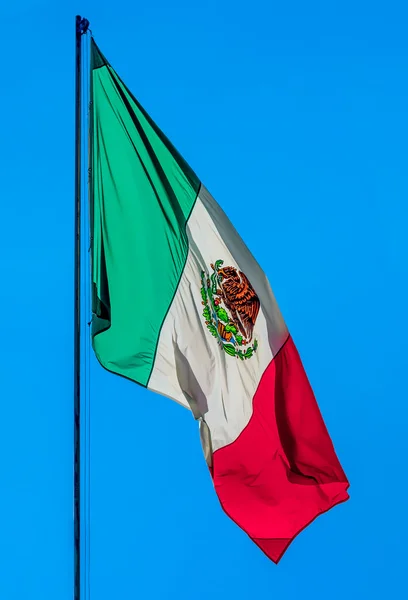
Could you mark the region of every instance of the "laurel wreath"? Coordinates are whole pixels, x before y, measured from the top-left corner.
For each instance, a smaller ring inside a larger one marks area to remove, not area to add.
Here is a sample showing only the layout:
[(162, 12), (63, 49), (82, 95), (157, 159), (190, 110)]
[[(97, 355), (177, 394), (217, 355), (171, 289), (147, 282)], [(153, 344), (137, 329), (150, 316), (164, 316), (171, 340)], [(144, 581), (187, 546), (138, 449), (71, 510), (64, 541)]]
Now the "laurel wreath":
[[(205, 271), (201, 271), (201, 293), (203, 309), (202, 315), (205, 319), (206, 326), (213, 337), (217, 339), (218, 343), (228, 355), (237, 357), (238, 359), (245, 360), (251, 358), (258, 348), (258, 342), (255, 338), (253, 345), (247, 347), (243, 352), (243, 336), (239, 334), (235, 324), (229, 317), (225, 309), (219, 304), (220, 300), (216, 293), (218, 285), (221, 283), (218, 274), (218, 270), (223, 263), (223, 260), (216, 260), (211, 277), (207, 277)], [(219, 320), (223, 323), (226, 331), (232, 333), (235, 344), (225, 343), (218, 332), (218, 324)], [(214, 296), (219, 300), (216, 302)]]

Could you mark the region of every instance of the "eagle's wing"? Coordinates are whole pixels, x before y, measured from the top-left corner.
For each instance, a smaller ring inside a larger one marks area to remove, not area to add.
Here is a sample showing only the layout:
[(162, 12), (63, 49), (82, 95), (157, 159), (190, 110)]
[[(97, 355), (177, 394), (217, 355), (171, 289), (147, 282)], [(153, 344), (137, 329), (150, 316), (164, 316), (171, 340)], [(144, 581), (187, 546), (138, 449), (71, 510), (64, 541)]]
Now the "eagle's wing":
[(239, 287), (241, 288), (236, 297), (235, 301), (235, 305), (244, 323), (252, 325), (252, 329), (258, 315), (260, 307), (259, 299), (245, 274), (239, 271), (242, 283)]

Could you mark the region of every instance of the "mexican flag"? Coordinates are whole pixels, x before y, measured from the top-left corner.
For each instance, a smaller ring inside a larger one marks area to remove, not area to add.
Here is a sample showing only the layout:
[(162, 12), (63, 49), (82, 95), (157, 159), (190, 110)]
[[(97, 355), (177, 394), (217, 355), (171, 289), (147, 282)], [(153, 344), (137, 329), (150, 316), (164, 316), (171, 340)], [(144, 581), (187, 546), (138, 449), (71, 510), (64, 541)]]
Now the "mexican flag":
[(92, 100), (90, 140), (93, 316), (92, 331), (94, 352), (103, 367), (184, 405), (198, 422), (203, 450), (222, 509), (276, 563), (295, 536), (320, 514), (348, 498), (348, 482), (337, 457), (297, 351), (275, 299), (266, 276), (215, 199), (137, 101), (92, 41)]

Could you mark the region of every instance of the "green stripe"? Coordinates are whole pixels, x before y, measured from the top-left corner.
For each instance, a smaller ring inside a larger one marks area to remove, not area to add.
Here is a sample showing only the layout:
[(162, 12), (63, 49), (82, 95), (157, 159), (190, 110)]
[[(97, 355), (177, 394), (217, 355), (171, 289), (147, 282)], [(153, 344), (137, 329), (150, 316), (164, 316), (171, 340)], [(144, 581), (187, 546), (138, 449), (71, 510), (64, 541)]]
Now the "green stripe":
[(98, 359), (105, 368), (146, 386), (153, 366), (160, 330), (175, 293), (187, 259), (188, 247), (186, 224), (198, 193), (200, 182), (194, 173), (132, 95), (92, 41), (91, 63), (92, 71), (92, 114), (90, 126), (91, 202), (93, 313), (92, 333), (94, 350)]

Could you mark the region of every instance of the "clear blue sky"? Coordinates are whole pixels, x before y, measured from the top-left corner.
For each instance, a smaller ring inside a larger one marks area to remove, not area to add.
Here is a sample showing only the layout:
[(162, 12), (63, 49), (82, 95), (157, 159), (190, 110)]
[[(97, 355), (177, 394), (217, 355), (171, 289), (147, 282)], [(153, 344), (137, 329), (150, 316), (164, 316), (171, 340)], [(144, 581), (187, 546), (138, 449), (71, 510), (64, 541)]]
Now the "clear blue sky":
[(72, 342), (74, 107), (74, 16), (78, 12), (89, 18), (97, 42), (123, 79), (184, 155), (231, 218), (267, 274), (301, 354), (338, 454), (351, 483), (351, 500), (321, 517), (298, 537), (276, 568), (222, 512), (212, 488), (192, 416), (182, 408), (105, 372), (91, 359), (91, 600), (241, 600), (251, 598), (292, 600), (401, 598), (405, 587), (406, 519), (407, 344), (408, 49), (406, 1), (323, 1), (214, 0), (195, 3), (185, 0), (138, 2), (20, 0), (0, 8), (2, 65), (1, 107), (1, 328), (0, 365), (1, 418), (0, 455), (0, 600), (71, 600), (73, 572), (72, 537)]

